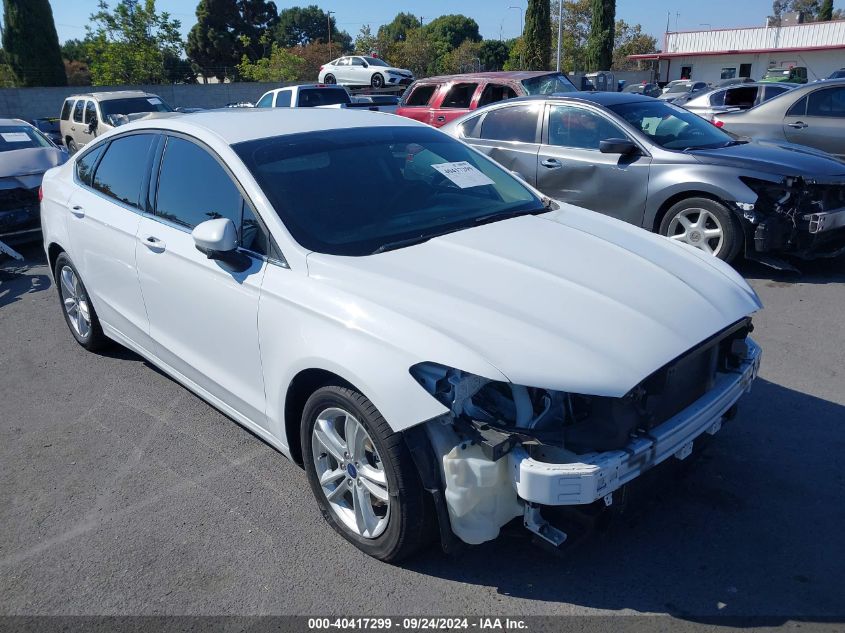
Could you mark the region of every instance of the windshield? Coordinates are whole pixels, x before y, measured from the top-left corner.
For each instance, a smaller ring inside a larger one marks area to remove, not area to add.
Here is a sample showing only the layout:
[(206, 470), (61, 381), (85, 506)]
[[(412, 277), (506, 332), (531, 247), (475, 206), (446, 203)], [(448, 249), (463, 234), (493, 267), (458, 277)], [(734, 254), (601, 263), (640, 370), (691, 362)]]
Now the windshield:
[(641, 93), (645, 91), (645, 86), (641, 85), (629, 85), (624, 88), (622, 92), (629, 93)]
[(58, 132), (60, 128), (59, 127), (59, 118), (46, 118), (44, 119), (38, 119), (33, 122), (34, 126), (43, 132)]
[[(336, 255), (359, 256), (402, 246), (461, 229), (523, 213), (538, 213), (546, 210), (541, 200), (505, 170), (458, 141), (433, 129), (400, 126), (336, 129), (266, 138), (233, 145), (234, 149), (254, 176), (294, 239), (309, 250)], [(376, 181), (381, 194), (372, 197), (360, 194)]]
[(345, 89), (341, 88), (314, 88), (310, 89), (300, 89), (299, 93), (298, 104), (299, 107), (312, 107), (328, 105), (347, 104), (351, 101), (349, 96)]
[(666, 93), (680, 93), (687, 92), (690, 88), (690, 84), (676, 84), (669, 87)]
[(528, 95), (564, 93), (576, 91), (576, 88), (566, 76), (560, 73), (551, 73), (549, 74), (540, 76), (529, 79), (526, 79), (521, 82)]
[(770, 79), (775, 78), (779, 79), (790, 74), (790, 70), (786, 69), (769, 69), (765, 76), (766, 79)]
[(5, 125), (0, 127), (0, 152), (11, 151), (21, 149), (47, 147), (54, 147), (45, 137), (31, 126)]
[(152, 112), (171, 112), (173, 111), (161, 98), (154, 96), (142, 97), (106, 100), (100, 101), (100, 110), (104, 118), (112, 115), (121, 114), (127, 115), (130, 114)]
[(689, 111), (662, 101), (648, 101), (611, 105), (607, 107), (650, 138), (656, 144), (666, 149), (680, 149), (713, 148), (726, 146), (734, 142), (730, 136), (701, 117)]
[(374, 66), (389, 67), (391, 66), (383, 60), (379, 58), (369, 57), (362, 58), (369, 64)]

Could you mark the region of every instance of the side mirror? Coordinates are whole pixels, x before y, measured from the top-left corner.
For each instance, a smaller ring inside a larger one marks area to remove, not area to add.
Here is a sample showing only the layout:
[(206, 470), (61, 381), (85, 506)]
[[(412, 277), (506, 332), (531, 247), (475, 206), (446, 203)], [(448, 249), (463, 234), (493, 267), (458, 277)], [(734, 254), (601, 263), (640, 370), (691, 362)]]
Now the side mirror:
[(197, 225), (192, 231), (192, 235), (196, 248), (208, 258), (223, 262), (237, 272), (242, 272), (248, 269), (250, 265), (250, 258), (237, 250), (238, 235), (233, 220), (226, 218), (219, 218), (205, 221)]
[(637, 150), (637, 145), (628, 139), (612, 138), (600, 141), (600, 152), (607, 154), (616, 154), (627, 155), (635, 153)]
[(369, 66), (369, 64), (365, 62), (363, 62), (363, 66), (364, 68), (368, 68)]

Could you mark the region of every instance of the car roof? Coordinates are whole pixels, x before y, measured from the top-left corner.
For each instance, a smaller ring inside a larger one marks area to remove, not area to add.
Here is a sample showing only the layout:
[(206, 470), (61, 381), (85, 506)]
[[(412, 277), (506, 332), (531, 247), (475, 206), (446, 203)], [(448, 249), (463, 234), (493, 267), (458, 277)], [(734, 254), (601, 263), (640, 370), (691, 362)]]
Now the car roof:
[(552, 100), (562, 100), (586, 102), (597, 104), (603, 106), (614, 105), (624, 103), (649, 102), (655, 102), (654, 98), (634, 93), (591, 91), (580, 91), (569, 93), (558, 93), (547, 95), (533, 95), (514, 98), (505, 101), (511, 103), (519, 101)]
[(420, 83), (431, 83), (444, 82), (454, 80), (488, 79), (493, 80), (514, 80), (518, 81), (551, 74), (558, 74), (557, 71), (499, 71), (495, 72), (487, 72), (444, 75), (424, 78), (419, 80)]
[(199, 112), (166, 118), (145, 119), (122, 126), (120, 130), (155, 129), (197, 133), (201, 136), (212, 135), (230, 145), (251, 140), (291, 134), (339, 129), (367, 127), (430, 127), (411, 119), (380, 112), (338, 109), (308, 108), (234, 108)]
[(31, 126), (31, 124), (23, 120), (15, 118), (0, 118), (0, 125), (6, 126), (13, 125), (18, 125)]
[(82, 98), (90, 98), (99, 101), (115, 100), (116, 99), (154, 97), (159, 98), (158, 95), (137, 90), (125, 90), (123, 91), (94, 92), (84, 93), (68, 96), (66, 100)]

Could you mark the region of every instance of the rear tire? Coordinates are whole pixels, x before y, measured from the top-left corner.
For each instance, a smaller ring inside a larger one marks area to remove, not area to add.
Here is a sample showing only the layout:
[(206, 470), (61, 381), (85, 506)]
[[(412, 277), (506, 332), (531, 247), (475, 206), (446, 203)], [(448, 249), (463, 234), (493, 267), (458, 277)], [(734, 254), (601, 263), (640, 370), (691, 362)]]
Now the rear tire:
[(337, 84), (335, 76), (331, 74), (327, 74), (324, 78), (323, 84), (332, 85)]
[(371, 79), (371, 87), (375, 89), (379, 89), (384, 87), (385, 83), (384, 76), (380, 73), (375, 73)]
[(72, 335), (78, 343), (89, 351), (96, 351), (107, 346), (111, 342), (104, 334), (90, 298), (78, 272), (65, 252), (58, 256), (54, 269), (54, 277), (63, 315)]
[(76, 143), (73, 139), (68, 139), (66, 143), (69, 155), (73, 155), (78, 152), (79, 149)]
[[(301, 424), (301, 446), (305, 472), (324, 518), (342, 536), (368, 555), (386, 562), (396, 562), (406, 558), (430, 542), (433, 530), (423, 488), (411, 456), (401, 433), (394, 433), (373, 404), (363, 395), (351, 388), (331, 385), (322, 387), (313, 393), (305, 404)], [(349, 443), (346, 436), (353, 436)]]
[(660, 234), (696, 247), (727, 262), (733, 261), (740, 252), (743, 244), (743, 233), (739, 221), (724, 205), (709, 198), (695, 197), (679, 201), (670, 208), (662, 219), (659, 230)]

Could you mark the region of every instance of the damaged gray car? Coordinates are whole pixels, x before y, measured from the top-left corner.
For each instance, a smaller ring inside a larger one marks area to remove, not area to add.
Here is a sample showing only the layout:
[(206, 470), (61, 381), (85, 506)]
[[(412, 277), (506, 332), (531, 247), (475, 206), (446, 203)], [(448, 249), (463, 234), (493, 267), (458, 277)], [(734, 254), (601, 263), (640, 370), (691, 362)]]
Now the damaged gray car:
[(784, 253), (808, 259), (845, 253), (845, 163), (821, 151), (797, 145), (742, 141), (683, 108), (636, 94), (599, 92), (513, 99), (473, 113), (446, 125), (441, 129), (480, 150), (552, 198), (612, 216), (688, 244), (729, 262), (742, 255), (781, 267), (789, 265), (778, 257)]
[(44, 173), (51, 168), (63, 164), (67, 159), (67, 153), (57, 147), (44, 134), (28, 123), (17, 119), (0, 119), (0, 252), (14, 257), (18, 254), (12, 249), (13, 245), (40, 239), (40, 229), (39, 190)]

